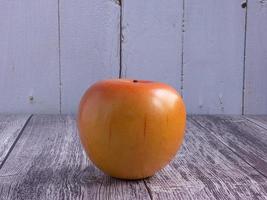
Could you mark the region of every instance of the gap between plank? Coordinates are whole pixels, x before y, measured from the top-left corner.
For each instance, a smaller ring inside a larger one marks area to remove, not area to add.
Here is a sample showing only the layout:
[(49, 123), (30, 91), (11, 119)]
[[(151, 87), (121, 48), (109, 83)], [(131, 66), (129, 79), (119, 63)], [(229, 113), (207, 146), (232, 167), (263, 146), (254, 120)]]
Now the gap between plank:
[(61, 26), (60, 9), (60, 0), (58, 0), (58, 14), (57, 18), (58, 22), (58, 54), (59, 58), (58, 56), (59, 73), (59, 113), (62, 114), (62, 74), (61, 57)]
[[(254, 121), (246, 117), (247, 116), (243, 116), (243, 120), (244, 119), (258, 126), (259, 127), (265, 129), (263, 130), (267, 130), (267, 128), (261, 125), (256, 122), (254, 122), (258, 120), (256, 120)], [(267, 125), (267, 124), (266, 123), (266, 125)]]
[(153, 200), (152, 192), (150, 188), (148, 186), (145, 180), (143, 180), (145, 187), (151, 200)]
[(17, 137), (8, 151), (7, 155), (5, 157), (0, 165), (0, 170), (1, 170), (7, 159), (14, 148), (16, 144), (20, 138), (26, 127), (31, 119), (33, 115), (30, 115), (29, 117), (23, 126), (19, 133)]
[(245, 28), (244, 33), (244, 44), (243, 61), (243, 75), (242, 96), (242, 115), (246, 114), (245, 113), (245, 81), (246, 73), (245, 75), (246, 69), (246, 52), (247, 36), (247, 23), (248, 7), (248, 0), (245, 1), (245, 2), (247, 6), (245, 8), (245, 25), (244, 30)]
[(205, 130), (208, 132), (209, 132), (220, 142), (225, 146), (232, 152), (236, 155), (242, 160), (246, 163), (256, 171), (264, 177), (267, 178), (267, 176), (259, 171), (258, 170), (258, 169), (253, 166), (244, 159), (243, 158), (242, 156), (241, 156), (230, 147), (226, 144), (219, 138), (217, 136), (213, 131), (207, 129), (203, 126), (195, 119), (191, 118), (191, 120), (192, 120)]
[(122, 76), (122, 44), (123, 40), (122, 25), (122, 8), (123, 0), (118, 0), (118, 4), (120, 7), (120, 14), (119, 21), (120, 19), (119, 26), (119, 77), (121, 80)]

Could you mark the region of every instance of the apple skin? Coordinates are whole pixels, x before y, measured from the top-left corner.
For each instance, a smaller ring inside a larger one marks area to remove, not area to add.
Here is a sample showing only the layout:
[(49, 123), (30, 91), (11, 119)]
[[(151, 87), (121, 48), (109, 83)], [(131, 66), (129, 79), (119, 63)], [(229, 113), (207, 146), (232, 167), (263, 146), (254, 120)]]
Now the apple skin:
[(185, 106), (182, 99), (175, 89), (163, 83), (137, 80), (115, 79), (97, 82), (87, 90), (81, 100), (77, 118), (77, 123), (81, 142), (87, 154), (91, 160), (97, 167), (110, 176), (123, 179), (139, 179), (151, 176), (168, 164), (176, 154), (183, 141), (186, 121), (186, 113)]

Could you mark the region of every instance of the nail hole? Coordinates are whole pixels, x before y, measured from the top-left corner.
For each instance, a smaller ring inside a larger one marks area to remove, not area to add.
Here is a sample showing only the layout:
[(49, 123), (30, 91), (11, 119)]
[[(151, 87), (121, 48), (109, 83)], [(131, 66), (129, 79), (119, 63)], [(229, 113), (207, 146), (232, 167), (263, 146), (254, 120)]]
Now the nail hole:
[(34, 97), (33, 96), (29, 96), (29, 100), (32, 101), (34, 100)]
[(247, 3), (245, 2), (244, 1), (241, 5), (242, 8), (246, 8), (247, 7)]

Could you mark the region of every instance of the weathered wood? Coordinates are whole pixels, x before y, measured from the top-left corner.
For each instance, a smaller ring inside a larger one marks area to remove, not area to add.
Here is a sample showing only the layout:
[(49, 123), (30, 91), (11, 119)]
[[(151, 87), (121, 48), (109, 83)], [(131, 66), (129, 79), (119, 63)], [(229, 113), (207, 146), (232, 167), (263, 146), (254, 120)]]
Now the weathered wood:
[[(171, 164), (152, 177), (144, 181), (124, 181), (108, 177), (93, 166), (91, 162), (87, 159), (78, 139), (76, 125), (74, 118), (70, 116), (35, 116), (31, 119), (0, 171), (0, 199), (124, 199), (150, 199), (150, 194), (153, 199), (253, 199), (267, 199), (267, 178), (254, 169), (250, 165), (228, 148), (226, 143), (212, 130), (214, 118), (205, 116), (193, 116), (188, 119), (185, 141), (179, 153)], [(230, 123), (227, 117), (220, 117), (214, 126), (219, 126), (218, 131), (220, 135), (222, 131), (229, 132), (227, 128), (223, 127), (226, 122), (219, 122), (228, 120), (227, 125), (236, 130), (231, 123), (236, 124), (244, 129), (249, 129), (243, 126), (252, 126), (250, 132), (265, 142), (265, 138), (261, 128), (253, 123), (247, 121), (241, 117), (231, 117), (234, 122)], [(204, 129), (203, 120), (209, 121)], [(253, 139), (256, 145), (261, 145), (257, 140)], [(3, 126), (0, 122), (0, 137)], [(230, 133), (221, 137), (229, 137)], [(245, 123), (242, 127), (239, 123)], [(241, 138), (241, 143), (245, 140)], [(255, 134), (256, 129), (259, 133)]]
[(206, 1), (193, 0), (185, 1), (185, 26), (184, 49), (184, 93), (183, 91), (188, 113), (211, 114), (218, 114), (222, 113), (235, 114), (241, 114), (242, 102), (243, 70), (245, 17), (245, 10), (241, 6), (242, 0), (224, 0), (223, 2), (219, 0), (204, 0)]
[(88, 87), (98, 80), (103, 79), (118, 78), (120, 69), (119, 63), (120, 57), (120, 39), (119, 35), (120, 29), (120, 7), (118, 4), (119, 1), (113, 0), (81, 0), (78, 2), (75, 0), (64, 1), (60, 1), (60, 22), (61, 72), (61, 105), (62, 113), (76, 113), (80, 98)]
[(105, 175), (93, 166), (88, 160), (83, 152), (78, 138), (75, 120), (69, 116), (33, 116), (13, 150), (0, 171), (0, 199), (36, 199), (40, 200), (45, 199), (134, 199), (150, 199), (143, 181), (123, 181), (111, 178)]
[(216, 135), (216, 137), (244, 160), (252, 166), (261, 173), (267, 177), (267, 130), (247, 120), (240, 116), (233, 117), (227, 116), (192, 116), (193, 119), (202, 126), (206, 128), (210, 133)]
[(4, 161), (7, 157), (18, 137), (20, 136), (21, 132), (26, 124), (28, 119), (30, 118), (30, 115), (0, 115), (0, 170)]
[(58, 4), (56, 0), (27, 0), (23, 1), (17, 0), (13, 1), (7, 0), (1, 0), (0, 3), (0, 89), (1, 93), (0, 102), (0, 112), (9, 113), (59, 113), (59, 67), (58, 63), (59, 59), (58, 52)]
[(248, 120), (253, 122), (266, 129), (267, 129), (267, 115), (248, 115), (250, 116), (245, 116), (246, 120), (247, 118)]
[(245, 82), (245, 97), (244, 101), (245, 105), (244, 110), (245, 114), (267, 114), (267, 80), (266, 76), (267, 72), (267, 39), (266, 35), (267, 29), (267, 25), (266, 21), (267, 17), (267, 0), (248, 0), (247, 19), (247, 34), (246, 47)]
[(187, 130), (183, 147), (172, 163), (154, 176), (146, 180), (146, 183), (152, 195), (153, 199), (180, 199), (184, 200), (191, 199), (247, 199), (267, 199), (267, 179), (250, 166), (223, 144), (212, 134), (195, 122), (189, 118), (187, 124)]
[(123, 77), (138, 79), (148, 79), (166, 82), (180, 91), (181, 85), (181, 79), (182, 51), (182, 26), (183, 4), (183, 0), (169, 0), (164, 2), (161, 0), (139, 0), (127, 1), (123, 0), (122, 4), (122, 73)]

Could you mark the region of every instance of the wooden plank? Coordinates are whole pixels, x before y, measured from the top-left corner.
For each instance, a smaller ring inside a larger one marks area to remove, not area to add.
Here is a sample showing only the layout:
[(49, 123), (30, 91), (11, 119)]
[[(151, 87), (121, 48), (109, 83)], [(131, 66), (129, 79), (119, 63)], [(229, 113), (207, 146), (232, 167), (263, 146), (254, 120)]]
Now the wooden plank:
[(61, 73), (62, 95), (61, 99), (62, 109), (62, 113), (76, 113), (80, 98), (88, 87), (96, 81), (102, 79), (116, 78), (119, 76), (120, 44), (119, 32), (120, 30), (120, 7), (115, 0), (80, 0), (78, 4), (76, 0), (70, 0), (66, 1), (60, 1), (60, 22), (61, 59)]
[(213, 135), (189, 118), (187, 122), (187, 129), (183, 146), (179, 153), (171, 164), (151, 178), (146, 180), (146, 183), (152, 195), (152, 199), (181, 199), (185, 200), (190, 199), (243, 199), (265, 199), (267, 196), (267, 179), (250, 166), (223, 144)]
[(123, 181), (111, 178), (105, 175), (94, 167), (90, 161), (88, 161), (82, 149), (79, 141), (74, 118), (69, 116), (53, 116), (46, 115), (42, 116), (33, 116), (33, 117), (24, 131), (23, 134), (0, 171), (0, 196), (4, 199), (73, 199), (150, 199), (143, 181)]
[(20, 135), (30, 116), (31, 115), (0, 115), (0, 170), (3, 163), (4, 161), (7, 157), (15, 143), (17, 139)]
[(204, 127), (213, 134), (221, 141), (230, 148), (243, 159), (256, 169), (261, 173), (267, 177), (267, 130), (241, 117), (219, 116), (193, 116), (193, 119), (197, 121), (200, 125)]
[(163, 2), (160, 0), (148, 0), (144, 1), (140, 0), (135, 0), (133, 1), (122, 1), (122, 32), (123, 36), (122, 49), (122, 71), (123, 77), (138, 79), (147, 79), (165, 82), (180, 90), (181, 85), (180, 83), (182, 56), (182, 19), (183, 9), (182, 0), (170, 0)]
[(248, 1), (247, 20), (247, 27), (246, 54), (245, 77), (245, 98), (244, 100), (245, 106), (244, 110), (246, 114), (267, 114), (267, 81), (266, 77), (267, 71), (267, 40), (266, 35), (267, 29), (267, 25), (266, 21), (267, 17), (267, 0), (259, 0), (255, 1)]
[(53, 0), (33, 0), (17, 1), (2, 0), (0, 3), (0, 89), (1, 93), (0, 104), (0, 111), (6, 113), (59, 113), (59, 89), (58, 50), (58, 38), (57, 1)]
[(266, 129), (267, 129), (267, 115), (250, 115), (246, 116), (243, 116), (250, 121), (251, 121)]
[(243, 63), (244, 51), (245, 10), (241, 6), (242, 0), (233, 1), (229, 0), (222, 1), (218, 0), (207, 0), (203, 1), (195, 0), (185, 1), (185, 26), (184, 49), (184, 93), (183, 91), (188, 113), (211, 114), (241, 114), (242, 110)]

